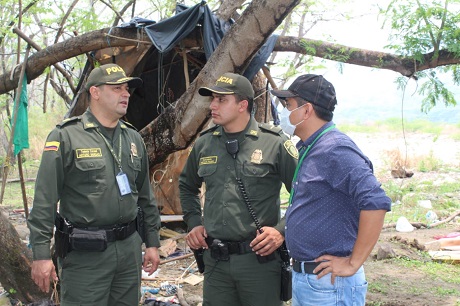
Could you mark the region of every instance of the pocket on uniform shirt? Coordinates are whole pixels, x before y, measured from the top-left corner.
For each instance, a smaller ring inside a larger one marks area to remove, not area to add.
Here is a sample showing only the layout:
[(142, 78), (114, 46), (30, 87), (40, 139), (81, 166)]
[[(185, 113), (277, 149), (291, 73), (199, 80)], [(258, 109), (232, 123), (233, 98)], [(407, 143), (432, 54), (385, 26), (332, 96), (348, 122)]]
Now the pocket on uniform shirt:
[(222, 180), (218, 180), (215, 176), (212, 175), (216, 174), (217, 168), (217, 164), (207, 164), (205, 165), (200, 165), (197, 172), (198, 176), (204, 181), (206, 185), (205, 194), (205, 200), (207, 204), (214, 196), (217, 190), (221, 190), (218, 188), (213, 188), (213, 186), (215, 186)]
[(273, 176), (270, 173), (271, 166), (267, 164), (255, 164), (247, 161), (243, 164), (242, 173), (243, 174), (242, 179), (246, 190), (251, 198), (260, 199), (265, 198), (269, 198), (275, 195), (279, 190), (276, 185), (277, 180), (274, 180)]
[(245, 162), (243, 166), (243, 175), (249, 177), (255, 177), (259, 178), (260, 177), (265, 177), (270, 171), (270, 166), (265, 164), (257, 164), (246, 162)]
[(208, 164), (206, 165), (200, 165), (198, 171), (198, 176), (204, 179), (212, 175), (216, 172), (217, 168), (217, 164)]
[(70, 175), (70, 180), (76, 180), (79, 185), (79, 190), (85, 193), (101, 192), (107, 189), (106, 174), (106, 167), (104, 159), (93, 159), (89, 160), (85, 159), (75, 159), (75, 166), (79, 171), (74, 175)]
[(137, 180), (140, 170), (141, 172), (142, 166), (142, 161), (140, 157), (135, 157), (133, 156), (131, 160), (131, 157), (128, 163), (130, 168), (125, 170), (126, 174), (128, 175), (130, 186), (132, 192), (137, 192), (136, 180)]

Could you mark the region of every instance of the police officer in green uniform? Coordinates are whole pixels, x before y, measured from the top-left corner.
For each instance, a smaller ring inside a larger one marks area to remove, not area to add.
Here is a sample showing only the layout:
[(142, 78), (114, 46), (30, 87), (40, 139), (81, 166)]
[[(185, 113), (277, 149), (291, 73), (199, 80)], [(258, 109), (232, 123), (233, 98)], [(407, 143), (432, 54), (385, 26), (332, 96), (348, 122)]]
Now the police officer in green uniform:
[[(194, 145), (179, 179), (180, 198), (185, 220), (190, 230), (185, 239), (192, 250), (204, 248), (204, 306), (229, 306), (244, 305), (261, 306), (280, 305), (280, 284), (281, 262), (277, 249), (281, 246), (284, 240), (284, 220), (280, 219), (280, 190), (283, 182), (289, 191), (297, 162), (298, 153), (292, 142), (283, 133), (280, 128), (265, 124), (259, 124), (251, 115), (254, 93), (251, 83), (245, 77), (231, 73), (226, 73), (219, 78), (214, 86), (199, 88), (199, 95), (212, 97), (210, 106), (212, 121), (217, 125), (203, 132)], [(200, 189), (205, 182), (205, 198), (202, 216), (200, 201)]]
[[(107, 64), (93, 69), (87, 80), (86, 88), (90, 96), (90, 106), (83, 115), (65, 120), (52, 131), (47, 138), (36, 182), (34, 202), (28, 221), (30, 232), (30, 241), (33, 251), (32, 278), (42, 291), (49, 292), (51, 281), (56, 281), (57, 277), (50, 253), (50, 245), (59, 201), (59, 215), (65, 222), (70, 247), (65, 246), (66, 253), (57, 259), (61, 290), (60, 299), (61, 306), (76, 305), (95, 306), (138, 305), (140, 296), (141, 267), (149, 274), (153, 273), (160, 263), (158, 254), (160, 218), (150, 185), (148, 159), (144, 142), (138, 132), (131, 126), (119, 119), (128, 111), (129, 88), (142, 86), (142, 79), (126, 76), (122, 68), (114, 64)], [(142, 262), (142, 238), (136, 231), (138, 207), (144, 212), (145, 242), (145, 254)], [(63, 249), (62, 240), (56, 238), (56, 248)], [(57, 228), (56, 233), (63, 228)]]

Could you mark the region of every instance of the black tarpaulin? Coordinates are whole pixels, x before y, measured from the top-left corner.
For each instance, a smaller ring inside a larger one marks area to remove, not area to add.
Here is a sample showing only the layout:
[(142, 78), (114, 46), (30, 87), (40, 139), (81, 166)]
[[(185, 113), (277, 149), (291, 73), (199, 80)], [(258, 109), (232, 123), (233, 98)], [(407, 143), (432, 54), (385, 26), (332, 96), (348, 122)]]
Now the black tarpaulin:
[[(228, 21), (224, 21), (216, 17), (210, 10), (205, 1), (189, 8), (183, 5), (177, 5), (176, 10), (176, 15), (160, 22), (146, 26), (145, 30), (153, 44), (161, 54), (169, 51), (194, 30), (197, 25), (201, 25), (203, 29), (203, 40), (206, 59), (209, 59), (212, 54), (219, 44), (227, 31), (234, 22), (232, 20)], [(270, 55), (277, 40), (277, 36), (271, 36), (257, 53), (244, 73), (244, 74), (250, 81), (264, 64), (267, 59)]]

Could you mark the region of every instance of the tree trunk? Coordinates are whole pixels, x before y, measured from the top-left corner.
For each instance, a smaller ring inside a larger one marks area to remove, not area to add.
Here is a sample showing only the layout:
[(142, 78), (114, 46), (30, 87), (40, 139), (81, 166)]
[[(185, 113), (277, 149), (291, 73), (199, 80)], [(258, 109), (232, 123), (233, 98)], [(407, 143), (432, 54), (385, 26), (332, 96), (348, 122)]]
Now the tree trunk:
[(31, 278), (31, 267), (30, 269), (32, 255), (30, 250), (22, 243), (16, 230), (8, 219), (3, 209), (0, 209), (0, 282), (6, 291), (10, 292), (12, 297), (23, 302), (30, 302), (37, 301), (50, 297), (40, 291)]

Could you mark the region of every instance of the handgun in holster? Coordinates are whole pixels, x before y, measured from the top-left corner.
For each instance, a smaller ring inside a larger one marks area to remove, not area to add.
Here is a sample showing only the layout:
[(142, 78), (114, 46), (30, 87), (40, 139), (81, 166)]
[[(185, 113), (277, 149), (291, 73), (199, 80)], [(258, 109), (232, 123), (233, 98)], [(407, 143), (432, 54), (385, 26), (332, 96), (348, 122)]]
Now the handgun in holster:
[(136, 227), (137, 231), (141, 238), (144, 243), (146, 240), (146, 235), (144, 219), (144, 213), (142, 208), (138, 206), (138, 209), (136, 221)]
[(204, 252), (204, 248), (199, 248), (201, 249), (193, 250), (192, 250), (197, 264), (198, 270), (201, 273), (203, 273), (205, 269), (204, 259), (203, 256)]
[(56, 213), (55, 222), (55, 226), (56, 228), (54, 237), (55, 241), (55, 252), (57, 256), (64, 259), (71, 250), (70, 243), (70, 234), (72, 233), (73, 227), (69, 220), (63, 217), (58, 213)]

